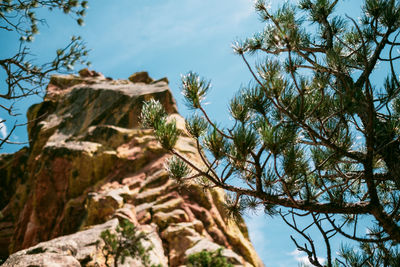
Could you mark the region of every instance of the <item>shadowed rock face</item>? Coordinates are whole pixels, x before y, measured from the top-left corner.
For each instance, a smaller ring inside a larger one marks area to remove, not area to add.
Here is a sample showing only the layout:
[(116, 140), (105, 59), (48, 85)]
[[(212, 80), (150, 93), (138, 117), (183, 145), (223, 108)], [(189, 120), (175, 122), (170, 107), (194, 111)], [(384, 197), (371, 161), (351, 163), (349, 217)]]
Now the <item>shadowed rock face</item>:
[[(144, 100), (157, 99), (163, 104), (168, 114), (177, 120), (178, 127), (184, 130), (184, 120), (178, 115), (175, 102), (168, 87), (167, 78), (155, 81), (142, 73), (129, 80), (112, 80), (94, 71), (82, 70), (80, 76), (68, 75), (57, 75), (52, 77), (43, 102), (32, 106), (28, 111), (30, 147), (11, 155), (0, 155), (0, 254), (4, 259), (10, 253), (18, 252), (10, 256), (3, 266), (28, 266), (31, 262), (41, 266), (85, 266), (106, 266), (97, 244), (101, 230), (115, 228), (118, 223), (117, 218), (129, 219), (150, 236), (149, 242), (154, 248), (150, 256), (153, 262), (165, 266), (183, 266), (188, 255), (205, 249), (212, 250), (224, 247), (223, 253), (237, 265), (263, 266), (248, 239), (247, 229), (243, 221), (236, 223), (228, 220), (223, 207), (224, 192), (218, 190), (204, 191), (196, 183), (182, 188), (169, 178), (163, 166), (169, 156), (157, 142), (151, 130), (139, 128), (139, 115)], [(177, 142), (177, 149), (193, 161), (201, 164), (192, 139), (183, 135)], [(139, 262), (132, 260), (125, 262), (125, 266), (140, 266)]]

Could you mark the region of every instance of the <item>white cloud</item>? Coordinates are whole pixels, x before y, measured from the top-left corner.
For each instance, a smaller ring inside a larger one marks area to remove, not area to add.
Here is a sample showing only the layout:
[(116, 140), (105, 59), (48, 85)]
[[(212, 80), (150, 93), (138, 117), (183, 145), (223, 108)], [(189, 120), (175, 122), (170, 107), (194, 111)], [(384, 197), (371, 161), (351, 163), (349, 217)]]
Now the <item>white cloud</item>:
[(261, 256), (266, 251), (268, 251), (270, 243), (268, 239), (266, 237), (266, 223), (265, 218), (262, 213), (258, 215), (254, 215), (246, 218), (246, 223), (249, 231), (250, 239), (257, 249)]
[[(296, 249), (290, 253), (298, 263), (303, 264), (307, 266), (311, 266), (309, 260), (308, 261), (308, 256), (303, 252), (302, 252), (297, 249)], [(317, 257), (319, 262), (322, 264), (324, 264), (325, 260), (324, 258)]]
[[(7, 135), (7, 128), (5, 124), (3, 123), (5, 122), (1, 122), (0, 125), (0, 134), (2, 138), (5, 138)], [(3, 121), (2, 117), (1, 119), (0, 117), (0, 121)]]
[[(144, 5), (137, 9), (132, 1), (122, 1), (123, 6), (123, 10), (119, 7), (110, 8), (107, 12), (109, 20), (100, 23), (101, 27), (97, 26), (91, 34), (97, 41), (93, 44), (96, 51), (96, 43), (101, 43), (103, 47), (97, 49), (96, 53), (105, 55), (113, 47), (117, 45), (119, 50), (124, 52), (110, 59), (107, 57), (107, 64), (110, 68), (123, 62), (138, 61), (139, 56), (147, 51), (157, 51), (163, 49), (168, 50), (178, 47), (187, 47), (197, 43), (213, 43), (222, 34), (230, 30), (234, 32), (248, 18), (255, 12), (250, 0), (236, 0), (228, 4), (217, 1), (205, 0), (207, 1), (184, 0), (173, 1), (169, 0), (161, 3)], [(114, 23), (109, 23), (110, 19)], [(234, 36), (229, 34), (230, 38)], [(225, 45), (229, 46), (229, 42)]]

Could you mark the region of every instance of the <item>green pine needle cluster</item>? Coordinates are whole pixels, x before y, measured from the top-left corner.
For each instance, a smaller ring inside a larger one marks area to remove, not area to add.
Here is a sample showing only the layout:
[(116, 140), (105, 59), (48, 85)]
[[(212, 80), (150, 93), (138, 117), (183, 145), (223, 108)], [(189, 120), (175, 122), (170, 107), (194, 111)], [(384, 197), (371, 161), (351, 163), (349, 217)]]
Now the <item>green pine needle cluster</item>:
[(165, 167), (170, 177), (174, 179), (178, 182), (181, 183), (183, 182), (183, 178), (188, 177), (191, 172), (190, 168), (183, 160), (176, 156), (172, 156), (167, 162)]
[(196, 109), (201, 107), (201, 104), (204, 99), (206, 94), (210, 87), (210, 82), (200, 78), (198, 74), (191, 72), (190, 72), (186, 75), (182, 76), (182, 85), (184, 89), (183, 92), (186, 102), (188, 108), (191, 108)]
[(167, 115), (164, 108), (159, 101), (152, 99), (150, 101), (144, 102), (140, 118), (141, 118), (142, 126), (146, 128), (153, 128), (157, 139), (166, 150), (172, 150), (176, 143), (180, 134), (180, 130), (176, 126), (176, 121), (173, 119), (170, 121), (167, 120)]

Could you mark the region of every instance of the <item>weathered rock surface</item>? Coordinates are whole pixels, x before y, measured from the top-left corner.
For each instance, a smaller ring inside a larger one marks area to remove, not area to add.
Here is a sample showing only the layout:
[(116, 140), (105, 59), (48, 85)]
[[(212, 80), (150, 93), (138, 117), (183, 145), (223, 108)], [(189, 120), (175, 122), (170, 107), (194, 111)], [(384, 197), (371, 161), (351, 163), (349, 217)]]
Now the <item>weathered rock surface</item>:
[[(49, 241), (40, 243), (32, 247), (17, 252), (11, 255), (3, 265), (4, 267), (23, 266), (46, 266), (50, 267), (59, 266), (95, 266), (96, 262), (99, 266), (104, 266), (104, 256), (99, 249), (102, 245), (102, 241), (99, 237), (102, 231), (109, 230), (114, 231), (118, 223), (118, 219), (112, 219), (103, 224), (97, 225), (87, 230), (85, 230), (69, 235), (56, 238)], [(152, 263), (157, 265), (168, 266), (168, 258), (163, 254), (162, 241), (158, 235), (156, 225), (145, 225), (139, 226), (139, 230), (147, 233), (148, 241), (142, 241), (144, 247), (151, 246), (155, 248), (149, 251), (149, 256)], [(119, 264), (119, 266), (142, 266), (141, 262), (136, 259), (131, 259), (123, 264)]]
[[(263, 266), (249, 240), (245, 222), (235, 223), (228, 219), (221, 205), (225, 194), (220, 190), (204, 191), (197, 183), (182, 188), (169, 178), (163, 167), (169, 155), (161, 148), (150, 130), (139, 128), (139, 116), (143, 101), (153, 98), (161, 102), (170, 116), (176, 119), (179, 127), (184, 128), (183, 119), (177, 113), (177, 109), (166, 79), (155, 81), (145, 73), (134, 74), (127, 80), (112, 80), (95, 71), (83, 70), (78, 75), (57, 75), (52, 77), (43, 102), (32, 106), (28, 112), (29, 123), (28, 127), (30, 146), (12, 155), (0, 155), (0, 257), (5, 258), (13, 252), (3, 266), (95, 266), (105, 266), (98, 242), (101, 231), (115, 228), (120, 218), (128, 219), (149, 235), (148, 245), (154, 247), (149, 256), (153, 263), (165, 266), (183, 266), (188, 255), (204, 250), (214, 250), (224, 246), (223, 252), (235, 265), (254, 266)], [(193, 140), (184, 135), (179, 140), (176, 148), (193, 161), (200, 163)], [(129, 259), (124, 266), (141, 266), (137, 260)]]

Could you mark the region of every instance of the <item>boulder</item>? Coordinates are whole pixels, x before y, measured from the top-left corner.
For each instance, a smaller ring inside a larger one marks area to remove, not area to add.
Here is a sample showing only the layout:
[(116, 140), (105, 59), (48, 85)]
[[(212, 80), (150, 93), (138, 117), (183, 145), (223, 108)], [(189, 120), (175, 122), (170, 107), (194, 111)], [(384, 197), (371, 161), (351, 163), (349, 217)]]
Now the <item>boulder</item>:
[(153, 82), (154, 80), (149, 76), (147, 72), (143, 71), (141, 72), (137, 72), (131, 75), (128, 79), (133, 83), (142, 83), (149, 84)]

